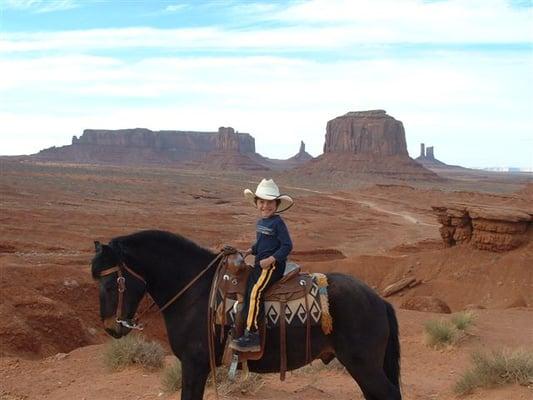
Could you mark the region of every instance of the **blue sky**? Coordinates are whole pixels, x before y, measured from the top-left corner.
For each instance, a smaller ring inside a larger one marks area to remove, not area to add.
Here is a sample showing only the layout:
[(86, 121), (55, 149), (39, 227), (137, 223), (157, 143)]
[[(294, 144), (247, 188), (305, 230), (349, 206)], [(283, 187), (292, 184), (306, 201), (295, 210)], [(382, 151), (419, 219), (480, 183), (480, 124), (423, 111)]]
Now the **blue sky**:
[(120, 128), (143, 127), (155, 130), (166, 129), (215, 131), (220, 126), (231, 126), (256, 138), (256, 150), (267, 157), (286, 158), (297, 152), (300, 140), (304, 140), (308, 151), (315, 156), (322, 152), (326, 121), (350, 111), (382, 108), (405, 125), (409, 153), (418, 157), (420, 141), (435, 147), (435, 155), (444, 162), (472, 167), (511, 166), (533, 169), (533, 12), (532, 1), (474, 0), (427, 1), (415, 0), (212, 1), (0, 0), (0, 154), (28, 154), (53, 145), (64, 145), (87, 128)]

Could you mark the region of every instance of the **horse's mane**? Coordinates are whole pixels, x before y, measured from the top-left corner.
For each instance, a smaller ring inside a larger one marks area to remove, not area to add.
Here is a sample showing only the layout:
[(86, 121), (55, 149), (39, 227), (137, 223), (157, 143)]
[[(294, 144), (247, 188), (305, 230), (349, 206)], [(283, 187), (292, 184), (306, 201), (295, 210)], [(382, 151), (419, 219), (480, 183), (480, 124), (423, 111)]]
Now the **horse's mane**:
[(161, 230), (145, 230), (126, 235), (113, 238), (108, 244), (116, 251), (124, 246), (136, 246), (142, 244), (149, 244), (188, 252), (212, 254), (210, 250), (200, 246), (194, 242), (181, 235)]

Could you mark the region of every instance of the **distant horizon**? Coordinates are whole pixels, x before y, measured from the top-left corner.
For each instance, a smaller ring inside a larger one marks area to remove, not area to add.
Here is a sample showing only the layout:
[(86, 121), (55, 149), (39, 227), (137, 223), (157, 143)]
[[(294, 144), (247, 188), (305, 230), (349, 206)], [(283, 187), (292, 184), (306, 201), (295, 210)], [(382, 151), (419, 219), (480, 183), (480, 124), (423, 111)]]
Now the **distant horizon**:
[[(73, 137), (80, 138), (85, 130), (106, 130), (113, 131), (126, 130), (145, 129), (155, 133), (160, 132), (182, 132), (201, 133), (212, 134), (216, 133), (218, 129), (210, 131), (207, 130), (203, 131), (176, 129), (153, 130), (149, 128), (141, 127), (132, 127), (128, 128), (119, 128), (115, 129), (97, 128), (84, 128), (81, 134), (77, 135), (71, 135), (69, 144), (53, 145), (38, 150), (33, 153), (19, 154), (0, 154), (0, 157), (18, 157), (31, 156), (36, 154), (45, 149), (62, 147), (72, 145), (72, 141)], [(511, 165), (489, 165), (477, 167), (472, 167), (464, 165), (449, 163), (439, 157), (435, 147), (423, 142), (418, 144), (418, 155), (412, 155), (408, 148), (408, 154), (410, 158), (415, 159), (420, 155), (420, 144), (424, 144), (426, 149), (429, 147), (433, 147), (436, 154), (435, 159), (444, 163), (450, 166), (456, 166), (479, 170), (503, 172), (515, 172), (513, 171), (505, 171), (508, 170), (516, 169), (516, 172), (533, 172), (533, 167), (529, 168), (529, 167), (524, 168)], [(261, 156), (276, 160), (286, 160), (298, 153), (300, 146), (300, 141), (296, 149), (292, 154), (285, 158), (273, 157), (258, 150), (256, 145), (256, 153), (260, 154)], [(313, 154), (309, 151), (306, 143), (302, 140), (306, 146), (305, 151), (315, 158), (325, 153)], [(242, 132), (235, 129), (236, 133), (248, 134), (255, 138), (252, 132)]]
[(434, 147), (437, 160), (470, 168), (513, 167), (533, 170), (533, 4), (522, 0), (350, 0), (291, 0), (219, 1), (165, 0), (114, 2), (87, 0), (4, 0), (0, 5), (0, 74), (8, 78), (0, 83), (0, 153), (7, 155), (33, 154), (46, 148), (70, 144), (72, 136), (79, 136), (84, 129), (117, 129), (132, 125), (154, 130), (210, 131), (224, 125), (253, 135), (259, 152), (269, 158), (288, 159), (304, 140), (308, 152), (315, 157), (322, 153), (327, 121), (351, 111), (382, 109), (404, 124), (410, 157), (418, 158), (420, 142)]

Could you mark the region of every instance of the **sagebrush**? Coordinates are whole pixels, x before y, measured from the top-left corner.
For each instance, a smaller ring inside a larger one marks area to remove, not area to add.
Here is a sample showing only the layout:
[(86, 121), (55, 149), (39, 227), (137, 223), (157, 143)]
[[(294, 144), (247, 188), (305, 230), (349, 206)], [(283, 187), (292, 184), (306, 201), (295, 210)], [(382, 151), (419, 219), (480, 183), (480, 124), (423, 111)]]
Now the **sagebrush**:
[(451, 320), (452, 324), (459, 330), (463, 331), (467, 330), (470, 326), (474, 324), (476, 319), (476, 314), (471, 311), (464, 311), (462, 312), (456, 313), (452, 315)]
[(162, 387), (165, 392), (172, 393), (177, 391), (181, 389), (182, 383), (182, 370), (180, 361), (176, 359), (175, 363), (164, 370), (162, 381)]
[(137, 364), (147, 369), (159, 369), (163, 367), (165, 353), (163, 348), (159, 343), (152, 341), (146, 341), (141, 335), (129, 335), (119, 339), (113, 339), (107, 346), (104, 353), (104, 361), (107, 367), (111, 370), (118, 370), (123, 368), (128, 365)]
[(339, 362), (337, 358), (336, 358), (327, 364), (325, 364), (320, 360), (314, 360), (313, 362), (293, 371), (292, 370), (292, 374), (299, 375), (313, 374), (317, 373), (321, 371), (336, 371), (343, 372), (347, 373), (345, 367)]
[(440, 347), (447, 344), (452, 344), (456, 338), (456, 329), (453, 324), (448, 321), (440, 319), (441, 320), (430, 320), (425, 322), (424, 326), (425, 330), (426, 342), (429, 346), (436, 347)]
[(488, 353), (483, 353), (477, 352), (472, 355), (472, 368), (466, 371), (456, 383), (454, 389), (456, 393), (461, 395), (471, 393), (475, 388), (482, 387), (489, 387), (511, 383), (516, 383), (526, 385), (533, 380), (533, 351), (517, 350), (513, 351), (509, 350), (501, 350)]
[[(229, 369), (227, 365), (216, 368), (216, 375), (217, 389), (219, 393), (224, 396), (232, 394), (245, 394), (254, 395), (264, 385), (263, 378), (258, 374), (250, 372), (246, 375), (240, 370), (234, 382), (228, 379), (228, 373)], [(175, 364), (165, 369), (163, 376), (162, 384), (163, 390), (169, 393), (175, 392), (181, 389), (182, 384), (181, 377), (181, 363), (177, 359)], [(210, 375), (206, 383), (206, 389), (212, 386), (212, 379)]]

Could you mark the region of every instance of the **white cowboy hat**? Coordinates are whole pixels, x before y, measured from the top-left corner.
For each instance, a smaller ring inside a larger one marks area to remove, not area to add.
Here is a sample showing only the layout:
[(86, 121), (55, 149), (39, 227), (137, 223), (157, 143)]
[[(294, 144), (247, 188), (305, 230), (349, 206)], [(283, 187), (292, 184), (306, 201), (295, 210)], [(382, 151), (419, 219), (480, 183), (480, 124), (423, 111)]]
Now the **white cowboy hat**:
[(256, 201), (256, 197), (265, 200), (280, 200), (279, 204), (277, 207), (276, 212), (280, 213), (290, 208), (294, 204), (293, 200), (290, 196), (286, 195), (281, 195), (278, 187), (272, 179), (263, 179), (258, 185), (255, 193), (248, 189), (244, 189), (244, 194), (245, 198), (255, 205)]

